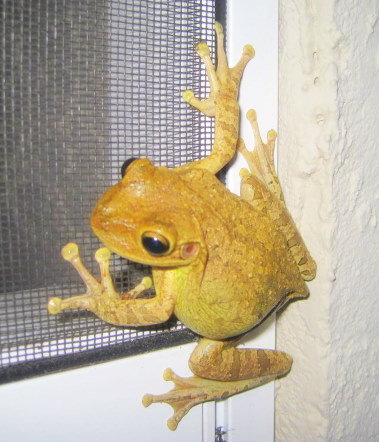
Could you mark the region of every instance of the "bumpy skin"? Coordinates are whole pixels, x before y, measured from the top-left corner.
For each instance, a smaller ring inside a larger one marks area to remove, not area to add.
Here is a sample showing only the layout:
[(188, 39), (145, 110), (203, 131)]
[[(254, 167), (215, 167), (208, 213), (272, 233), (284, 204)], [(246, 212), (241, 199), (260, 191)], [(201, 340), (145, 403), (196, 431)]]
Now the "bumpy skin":
[[(168, 402), (174, 409), (174, 414), (167, 423), (172, 430), (193, 405), (210, 400), (226, 397), (272, 380), (287, 373), (292, 364), (291, 357), (280, 351), (255, 349), (237, 349), (238, 337), (263, 321), (265, 317), (286, 303), (289, 299), (307, 297), (308, 291), (304, 281), (314, 278), (316, 268), (285, 206), (274, 167), (273, 154), (276, 136), (274, 131), (269, 131), (266, 145), (261, 139), (254, 110), (247, 113), (255, 135), (255, 149), (250, 153), (238, 137), (239, 110), (237, 99), (240, 79), (245, 66), (254, 53), (252, 46), (245, 46), (240, 62), (233, 68), (229, 68), (223, 47), (222, 26), (216, 23), (218, 46), (218, 68), (213, 67), (206, 44), (200, 43), (196, 49), (206, 66), (211, 87), (210, 97), (200, 102), (189, 90), (182, 95), (185, 100), (207, 115), (215, 117), (215, 133), (214, 148), (207, 158), (173, 169), (156, 167), (147, 159), (136, 160), (128, 168), (122, 180), (101, 197), (93, 211), (90, 225), (107, 248), (99, 249), (95, 256), (101, 271), (101, 282), (97, 281), (82, 265), (76, 244), (68, 244), (63, 250), (63, 257), (74, 265), (87, 286), (87, 293), (68, 299), (52, 298), (48, 307), (52, 314), (71, 308), (83, 308), (91, 311), (109, 323), (133, 326), (161, 323), (174, 314), (188, 327), (203, 337), (192, 354), (189, 363), (195, 376), (184, 380), (167, 369), (164, 374), (165, 379), (174, 381), (175, 387), (169, 393), (157, 396), (145, 395), (143, 401), (145, 407), (153, 402)], [(109, 250), (136, 262), (151, 265), (156, 296), (150, 299), (138, 299), (139, 294), (151, 285), (151, 280), (146, 278), (130, 292), (121, 295), (114, 290), (109, 271)], [(250, 169), (241, 171), (241, 197), (232, 194), (216, 179), (215, 174), (234, 157), (237, 148), (245, 157)], [(146, 249), (143, 242), (146, 233), (164, 242), (166, 249), (159, 256)]]

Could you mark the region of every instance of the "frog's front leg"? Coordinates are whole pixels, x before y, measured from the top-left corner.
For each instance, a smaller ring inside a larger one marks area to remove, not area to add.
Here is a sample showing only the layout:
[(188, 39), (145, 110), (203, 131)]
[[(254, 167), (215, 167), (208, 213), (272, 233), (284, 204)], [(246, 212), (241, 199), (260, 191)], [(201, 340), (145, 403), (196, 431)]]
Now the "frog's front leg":
[(153, 403), (164, 402), (173, 407), (175, 414), (166, 422), (169, 428), (174, 431), (183, 417), (194, 405), (213, 400), (226, 398), (233, 395), (259, 386), (286, 374), (291, 369), (292, 361), (290, 356), (283, 352), (274, 350), (252, 349), (237, 349), (238, 340), (224, 342), (203, 338), (192, 353), (189, 363), (190, 368), (196, 376), (184, 378), (178, 376), (169, 369), (164, 371), (164, 379), (174, 382), (175, 386), (170, 392), (160, 395), (152, 395), (148, 394), (143, 397), (143, 405), (148, 406)]
[(158, 295), (150, 299), (136, 299), (141, 293), (152, 285), (151, 278), (145, 277), (134, 289), (122, 295), (115, 290), (109, 270), (110, 251), (106, 248), (99, 249), (95, 254), (95, 258), (100, 267), (101, 281), (96, 280), (82, 263), (79, 255), (78, 246), (73, 243), (69, 243), (62, 250), (62, 257), (73, 265), (81, 277), (87, 288), (86, 293), (66, 299), (52, 298), (48, 304), (49, 313), (56, 314), (64, 310), (76, 308), (88, 310), (94, 313), (102, 319), (111, 324), (136, 326), (156, 324), (164, 322), (172, 315), (174, 308), (174, 299), (170, 296), (162, 296)]
[(178, 168), (180, 170), (191, 168), (201, 168), (206, 169), (215, 174), (232, 159), (236, 151), (236, 144), (238, 139), (239, 119), (239, 108), (237, 100), (241, 78), (244, 70), (248, 62), (254, 55), (254, 48), (250, 45), (246, 45), (243, 50), (243, 53), (239, 61), (233, 68), (229, 68), (224, 47), (224, 38), (223, 29), (220, 23), (216, 23), (215, 28), (217, 40), (217, 57), (218, 61), (217, 68), (213, 65), (207, 44), (203, 42), (199, 43), (196, 48), (198, 54), (205, 65), (210, 86), (210, 94), (208, 98), (201, 100), (196, 97), (192, 91), (186, 91), (182, 94), (184, 100), (208, 116), (215, 117), (215, 132), (213, 148), (211, 154), (204, 159), (187, 164)]

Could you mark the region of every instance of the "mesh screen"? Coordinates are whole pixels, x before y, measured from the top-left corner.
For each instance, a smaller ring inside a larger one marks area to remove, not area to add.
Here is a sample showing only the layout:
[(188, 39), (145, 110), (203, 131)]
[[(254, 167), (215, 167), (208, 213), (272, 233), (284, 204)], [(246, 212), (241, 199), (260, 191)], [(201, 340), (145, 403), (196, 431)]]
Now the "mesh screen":
[[(69, 311), (57, 316), (48, 315), (46, 308), (48, 297), (81, 294), (84, 288), (75, 271), (60, 256), (60, 248), (69, 241), (78, 242), (83, 259), (91, 271), (97, 272), (93, 254), (100, 245), (89, 228), (88, 219), (95, 202), (105, 189), (118, 180), (122, 163), (129, 157), (148, 157), (158, 164), (173, 167), (204, 156), (212, 148), (213, 122), (181, 101), (181, 91), (191, 87), (200, 98), (206, 95), (208, 88), (205, 72), (194, 50), (195, 43), (204, 39), (214, 48), (213, 27), (217, 2), (210, 0), (185, 1), (99, 0), (2, 0), (1, 5), (1, 62), (2, 76), (0, 132), (0, 335), (1, 355), (0, 378), (5, 381), (15, 367), (31, 366), (33, 374), (43, 362), (64, 358), (88, 354), (92, 351), (127, 347), (132, 342), (142, 349), (146, 340), (158, 336), (184, 336), (183, 327), (174, 320), (161, 326), (136, 329), (110, 326), (85, 311)], [(117, 286), (124, 291), (136, 284), (149, 269), (113, 256), (113, 273)], [(176, 340), (164, 339), (170, 345)]]

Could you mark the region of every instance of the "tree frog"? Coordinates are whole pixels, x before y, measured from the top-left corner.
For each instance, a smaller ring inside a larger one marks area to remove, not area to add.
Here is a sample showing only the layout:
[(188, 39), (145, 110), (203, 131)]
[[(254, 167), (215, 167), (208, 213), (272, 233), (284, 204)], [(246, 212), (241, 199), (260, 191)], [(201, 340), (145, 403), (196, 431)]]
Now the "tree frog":
[[(94, 254), (100, 268), (101, 280), (96, 280), (82, 264), (76, 244), (70, 243), (63, 248), (62, 255), (76, 268), (87, 288), (86, 293), (66, 299), (52, 298), (47, 305), (50, 313), (56, 314), (66, 309), (79, 308), (89, 310), (109, 323), (127, 326), (139, 326), (162, 323), (173, 315), (201, 337), (189, 360), (194, 377), (181, 378), (168, 368), (163, 377), (174, 382), (175, 388), (164, 395), (144, 395), (143, 404), (147, 406), (154, 402), (165, 402), (173, 406), (174, 414), (167, 422), (169, 429), (174, 430), (184, 415), (196, 404), (229, 396), (263, 384), (286, 374), (291, 368), (292, 358), (283, 352), (274, 350), (237, 348), (240, 337), (290, 300), (309, 296), (305, 281), (315, 278), (316, 266), (305, 246), (286, 207), (274, 166), (275, 131), (269, 131), (266, 143), (261, 139), (255, 110), (246, 113), (255, 137), (255, 148), (249, 152), (239, 137), (239, 108), (237, 100), (240, 82), (245, 66), (254, 55), (253, 47), (247, 44), (237, 65), (230, 69), (224, 49), (222, 26), (216, 22), (217, 68), (213, 65), (208, 46), (203, 41), (197, 45), (197, 52), (205, 65), (210, 85), (210, 97), (200, 101), (191, 90), (183, 93), (184, 100), (208, 116), (215, 118), (214, 148), (206, 158), (172, 169), (155, 166), (149, 159), (138, 159), (124, 166), (122, 179), (104, 193), (94, 208), (90, 222), (94, 232), (106, 247), (100, 249)], [(109, 270), (110, 252), (136, 262), (152, 266), (152, 280), (146, 277), (133, 289), (124, 294), (116, 293)], [(243, 154), (250, 169), (241, 170), (241, 196), (233, 195), (214, 175), (232, 160), (237, 150)], [(148, 300), (138, 296), (153, 284), (156, 295)]]

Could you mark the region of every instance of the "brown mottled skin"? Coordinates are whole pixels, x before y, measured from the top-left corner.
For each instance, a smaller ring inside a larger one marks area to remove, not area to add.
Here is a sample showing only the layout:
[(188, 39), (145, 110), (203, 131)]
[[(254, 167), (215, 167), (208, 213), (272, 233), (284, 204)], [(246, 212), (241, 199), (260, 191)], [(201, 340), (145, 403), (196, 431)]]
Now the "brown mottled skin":
[[(304, 281), (314, 278), (316, 268), (285, 206), (274, 166), (273, 154), (276, 136), (274, 131), (269, 131), (267, 144), (261, 141), (255, 111), (249, 111), (247, 116), (254, 132), (256, 148), (250, 153), (238, 137), (239, 111), (237, 99), (240, 80), (244, 68), (254, 52), (252, 46), (245, 46), (240, 62), (233, 68), (229, 68), (223, 47), (222, 26), (216, 23), (218, 47), (218, 70), (213, 67), (206, 44), (201, 42), (196, 49), (206, 66), (211, 87), (210, 97), (200, 102), (189, 90), (183, 94), (184, 100), (215, 119), (215, 137), (213, 150), (207, 158), (173, 169), (155, 166), (147, 159), (139, 159), (130, 164), (123, 178), (100, 198), (91, 216), (91, 227), (107, 248), (99, 249), (95, 255), (101, 269), (101, 282), (97, 281), (82, 265), (76, 244), (68, 244), (62, 251), (63, 257), (74, 265), (88, 287), (85, 294), (67, 299), (52, 298), (47, 306), (52, 314), (75, 307), (90, 310), (109, 323), (133, 326), (161, 323), (174, 314), (189, 328), (203, 337), (191, 355), (189, 365), (195, 376), (184, 379), (167, 369), (164, 374), (165, 379), (174, 381), (175, 387), (169, 393), (157, 396), (145, 395), (142, 401), (146, 407), (153, 402), (166, 402), (174, 408), (174, 414), (168, 421), (169, 428), (174, 429), (192, 406), (206, 401), (225, 397), (261, 385), (287, 373), (291, 369), (292, 358), (281, 351), (256, 349), (237, 349), (238, 337), (260, 323), (271, 313), (291, 299), (306, 297), (309, 292)], [(109, 272), (110, 250), (133, 261), (151, 265), (156, 296), (150, 299), (137, 298), (152, 283), (149, 277), (128, 293), (120, 294), (115, 291)], [(237, 149), (244, 155), (251, 171), (241, 170), (241, 197), (231, 194), (214, 175), (233, 158)], [(142, 241), (146, 235), (157, 239), (166, 246), (162, 253), (153, 252)]]

